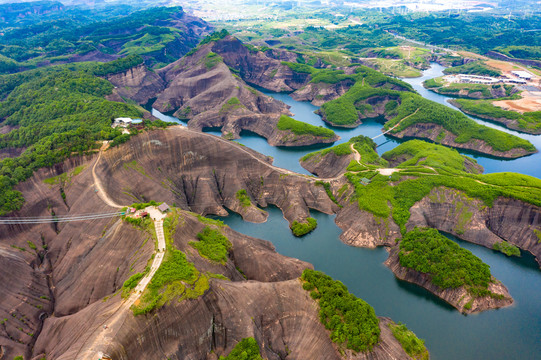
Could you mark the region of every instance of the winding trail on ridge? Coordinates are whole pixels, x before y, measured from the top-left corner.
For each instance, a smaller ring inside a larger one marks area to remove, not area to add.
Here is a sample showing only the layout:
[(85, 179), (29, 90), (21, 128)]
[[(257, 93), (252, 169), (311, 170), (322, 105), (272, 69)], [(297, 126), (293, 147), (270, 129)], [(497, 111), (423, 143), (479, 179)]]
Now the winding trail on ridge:
[(104, 142), (103, 146), (100, 148), (98, 157), (95, 162), (92, 168), (92, 175), (94, 180), (94, 184), (97, 190), (97, 195), (109, 206), (115, 208), (121, 208), (124, 206), (118, 205), (115, 201), (111, 199), (105, 191), (99, 178), (96, 174), (95, 170), (101, 158), (103, 151), (107, 147), (108, 143)]
[[(95, 360), (103, 358), (104, 351), (113, 341), (116, 335), (123, 325), (128, 315), (131, 314), (130, 307), (138, 301), (142, 295), (144, 290), (162, 264), (165, 255), (166, 243), (164, 235), (163, 222), (164, 214), (154, 207), (148, 210), (150, 215), (154, 222), (156, 236), (158, 244), (158, 248), (149, 271), (139, 282), (137, 286), (132, 290), (128, 298), (123, 300), (109, 312), (105, 319), (98, 323), (97, 327), (81, 346), (75, 357), (77, 359), (82, 359)], [(92, 169), (92, 174), (94, 179), (94, 183), (98, 191), (98, 196), (109, 206), (119, 208), (123, 207), (112, 200), (104, 190), (100, 180), (96, 174), (95, 169), (101, 158), (102, 152), (107, 145), (105, 142), (101, 149), (98, 157)]]

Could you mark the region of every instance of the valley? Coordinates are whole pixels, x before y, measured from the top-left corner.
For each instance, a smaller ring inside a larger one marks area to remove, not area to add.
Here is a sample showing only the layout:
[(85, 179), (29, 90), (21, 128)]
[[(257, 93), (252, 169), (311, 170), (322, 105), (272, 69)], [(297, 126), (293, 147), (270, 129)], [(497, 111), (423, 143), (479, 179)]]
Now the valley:
[[(334, 4), (331, 13), (310, 2), (290, 7), (285, 2), (237, 5), (245, 12), (213, 2), (154, 8), (151, 3), (65, 4), (51, 2), (0, 5), (0, 108), (0, 276), (3, 280), (0, 302), (0, 359), (68, 359), (419, 359), (534, 358), (539, 351), (541, 278), (541, 183), (537, 102), (536, 37), (519, 29), (495, 8), (484, 14), (395, 15), (394, 10), (350, 9)], [(534, 77), (529, 82), (492, 86), (459, 82), (477, 76), (508, 77), (518, 67)], [(443, 46), (434, 30), (440, 24), (457, 29)], [(480, 27), (491, 23), (501, 34)]]

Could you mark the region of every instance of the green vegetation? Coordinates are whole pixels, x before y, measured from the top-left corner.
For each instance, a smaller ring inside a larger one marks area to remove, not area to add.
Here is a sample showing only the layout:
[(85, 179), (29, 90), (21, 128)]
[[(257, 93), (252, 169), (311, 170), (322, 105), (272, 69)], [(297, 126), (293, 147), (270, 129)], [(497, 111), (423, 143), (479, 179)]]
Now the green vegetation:
[(295, 236), (299, 237), (309, 233), (314, 230), (317, 226), (317, 220), (311, 217), (307, 217), (306, 222), (301, 222), (295, 221), (292, 223), (290, 228)]
[(533, 46), (521, 45), (519, 46), (515, 45), (511, 45), (513, 46), (498, 47), (494, 50), (513, 58), (524, 59), (534, 59), (541, 60), (541, 46)]
[[(393, 220), (405, 231), (405, 225), (410, 216), (409, 210), (414, 204), (430, 194), (432, 190), (441, 187), (454, 189), (460, 192), (462, 197), (467, 196), (461, 201), (469, 202), (471, 198), (478, 198), (487, 206), (492, 206), (494, 200), (499, 197), (506, 197), (518, 199), (539, 206), (541, 205), (541, 180), (525, 175), (510, 173), (500, 173), (483, 175), (473, 174), (465, 171), (479, 171), (465, 163), (467, 158), (469, 164), (474, 164), (473, 160), (459, 154), (454, 150), (435, 144), (429, 144), (416, 140), (403, 143), (391, 151), (384, 154), (383, 158), (393, 163), (400, 158), (400, 163), (395, 166), (403, 170), (393, 174), (390, 178), (362, 168), (356, 174), (352, 168), (346, 176), (355, 189), (355, 195), (360, 209), (366, 210), (381, 218), (387, 218), (392, 215)], [(361, 178), (368, 178), (372, 181), (366, 186), (361, 183)], [(462, 213), (468, 209), (462, 206)], [(464, 213), (464, 221), (467, 222), (466, 213)]]
[(358, 151), (361, 157), (360, 162), (366, 165), (388, 166), (388, 162), (384, 159), (379, 156), (376, 151), (377, 144), (370, 138), (362, 135), (350, 138), (349, 143), (353, 143), (354, 149)]
[(442, 289), (465, 287), (469, 294), (475, 297), (483, 297), (493, 294), (487, 289), (492, 280), (489, 267), (469, 251), (462, 248), (457, 244), (439, 233), (436, 229), (427, 228), (423, 229), (416, 228), (405, 234), (400, 243), (399, 261), (401, 266), (409, 268), (422, 273), (429, 274), (432, 283)]
[(444, 105), (436, 103), (414, 94), (402, 93), (401, 97), (402, 101), (401, 106), (398, 108), (396, 116), (385, 124), (386, 129), (397, 126), (392, 132), (397, 133), (417, 123), (431, 123), (439, 125), (457, 136), (455, 140), (456, 143), (466, 143), (472, 139), (476, 139), (484, 141), (494, 150), (504, 152), (519, 148), (531, 152), (535, 151), (535, 147), (528, 141), (513, 135), (477, 124), (475, 121), (470, 119), (463, 114)]
[(144, 60), (140, 55), (128, 55), (128, 56), (115, 60), (105, 63), (97, 65), (93, 71), (94, 75), (99, 76), (105, 76), (120, 73), (128, 70), (136, 66), (143, 64)]
[(71, 182), (72, 178), (80, 174), (85, 167), (86, 166), (82, 165), (75, 168), (69, 172), (63, 173), (59, 175), (49, 178), (44, 179), (43, 182), (46, 184), (53, 185), (57, 184), (63, 187), (69, 185)]
[(424, 344), (424, 340), (419, 339), (416, 335), (403, 324), (399, 323), (399, 324), (390, 323), (388, 325), (392, 332), (394, 337), (398, 340), (407, 354), (413, 358), (417, 360), (429, 360), (429, 353)]
[(171, 246), (168, 246), (164, 259), (160, 267), (156, 272), (140, 298), (141, 302), (139, 305), (133, 305), (132, 308), (134, 315), (146, 314), (177, 297), (181, 300), (187, 298), (195, 298), (203, 294), (208, 288), (208, 277), (199, 273), (193, 264), (188, 261), (184, 253)]
[(259, 347), (257, 342), (254, 338), (250, 337), (249, 338), (245, 338), (238, 342), (228, 356), (220, 356), (219, 360), (263, 360), (262, 356), (261, 358)]
[(221, 31), (215, 32), (207, 36), (199, 43), (199, 47), (208, 43), (218, 41), (224, 38), (229, 35), (229, 33), (226, 29), (222, 29)]
[[(535, 58), (538, 54), (535, 48), (541, 46), (541, 41), (536, 31), (526, 31), (537, 28), (540, 20), (540, 15), (521, 17), (510, 21), (506, 15), (497, 14), (493, 12), (474, 14), (470, 13), (454, 16), (449, 16), (445, 13), (436, 13), (432, 12), (425, 14), (418, 13), (391, 17), (379, 21), (379, 28), (394, 31), (406, 37), (422, 41), (426, 43), (448, 47), (459, 48), (475, 51), (483, 54), (494, 49), (505, 53), (504, 49), (515, 45), (526, 51), (511, 53), (512, 56), (529, 57)], [(510, 47), (510, 51), (515, 50)]]
[(277, 124), (277, 129), (284, 131), (290, 131), (297, 135), (309, 135), (318, 136), (326, 138), (330, 138), (335, 136), (335, 134), (332, 130), (325, 128), (321, 126), (314, 126), (294, 119), (290, 117), (282, 114)]
[(130, 291), (134, 289), (142, 278), (150, 271), (150, 267), (149, 269), (148, 265), (143, 273), (137, 273), (133, 275), (123, 283), (122, 290), (122, 298), (126, 298), (129, 295)]
[(397, 158), (401, 159), (401, 163), (397, 166), (400, 168), (406, 168), (414, 166), (421, 166), (427, 168), (433, 167), (443, 169), (448, 172), (452, 172), (456, 170), (468, 172), (472, 169), (466, 168), (466, 159), (469, 163), (476, 164), (475, 160), (469, 157), (462, 155), (455, 150), (442, 146), (425, 142), (420, 140), (410, 140), (391, 150), (385, 153), (382, 157), (390, 161)]
[[(367, 63), (376, 70), (381, 72), (386, 75), (403, 78), (421, 77), (421, 71), (405, 64), (405, 62), (388, 59), (374, 58), (376, 59), (365, 60), (365, 63)], [(423, 62), (425, 60), (419, 60)]]
[(236, 97), (232, 97), (224, 104), (220, 110), (220, 113), (226, 113), (237, 109), (244, 108), (246, 107), (240, 102), (240, 100)]
[(250, 197), (248, 195), (246, 190), (244, 189), (240, 189), (236, 194), (236, 198), (239, 200), (240, 204), (244, 207), (248, 207), (252, 205)]
[(225, 223), (223, 221), (215, 219), (213, 219), (202, 216), (199, 214), (192, 213), (192, 215), (196, 216), (199, 221), (204, 224), (218, 226), (216, 227), (221, 227), (225, 226)]
[(315, 183), (316, 186), (322, 186), (325, 190), (328, 196), (331, 200), (332, 201), (341, 208), (342, 207), (341, 203), (340, 205), (332, 192), (330, 183), (318, 180)]
[[(183, 14), (182, 7), (162, 7), (133, 12), (136, 7), (127, 7), (122, 4), (109, 4), (105, 7), (91, 8), (59, 7), (45, 13), (34, 13), (33, 9), (21, 13), (11, 21), (9, 26), (3, 22), (3, 35), (0, 40), (0, 71), (5, 73), (30, 69), (50, 63), (80, 61), (85, 54), (92, 58), (102, 59), (106, 56), (140, 54), (149, 65), (169, 63), (176, 60), (198, 43), (199, 37), (191, 30), (189, 25), (179, 21)], [(138, 63), (131, 58), (131, 65)]]
[(467, 113), (484, 118), (495, 119), (507, 119), (516, 121), (518, 128), (526, 131), (541, 132), (541, 111), (520, 113), (515, 111), (509, 111), (505, 110), (500, 107), (493, 105), (491, 101), (478, 101), (461, 99), (457, 99), (453, 101), (460, 109)]
[(536, 229), (533, 229), (534, 234), (537, 236), (538, 240), (538, 242), (536, 243), (540, 244), (541, 242), (541, 231)]
[(331, 332), (330, 336), (332, 341), (344, 348), (350, 349), (357, 352), (363, 352), (370, 351), (374, 345), (378, 343), (380, 333), (379, 324), (379, 320), (376, 316), (373, 308), (363, 300), (356, 297), (350, 293), (345, 285), (318, 271), (307, 269), (302, 273), (303, 288), (310, 292), (311, 297), (318, 301), (320, 310), (319, 313), (321, 323)]
[(508, 242), (504, 241), (500, 242), (493, 245), (493, 249), (501, 252), (508, 256), (515, 256), (520, 257), (521, 255), (520, 249), (514, 245)]
[(100, 146), (97, 141), (114, 139), (122, 135), (120, 130), (111, 128), (112, 118), (123, 116), (138, 118), (142, 117), (142, 110), (138, 107), (106, 100), (102, 98), (110, 93), (113, 87), (109, 82), (79, 71), (64, 70), (43, 76), (43, 72), (33, 72), (24, 76), (17, 74), (7, 76), (8, 80), (13, 81), (13, 89), (0, 105), (0, 118), (5, 118), (4, 124), (19, 127), (6, 134), (0, 135), (0, 147), (27, 148), (22, 155), (15, 158), (7, 158), (0, 161), (0, 215), (20, 208), (23, 202), (22, 194), (11, 189), (14, 185), (29, 178), (36, 169), (43, 167), (49, 167), (73, 155), (82, 155), (91, 151)]
[(205, 57), (203, 61), (207, 69), (209, 70), (216, 66), (219, 63), (223, 62), (223, 58), (217, 54), (213, 52), (209, 52)]
[(228, 259), (228, 253), (232, 246), (231, 241), (218, 230), (206, 226), (197, 236), (199, 240), (198, 242), (188, 242), (191, 246), (198, 250), (199, 255), (211, 261), (225, 265)]
[(484, 76), (497, 77), (501, 75), (501, 72), (492, 69), (487, 66), (484, 62), (480, 61), (474, 61), (476, 62), (471, 62), (463, 65), (447, 68), (443, 72), (446, 74), (470, 74)]
[(481, 98), (485, 99), (507, 97), (512, 97), (515, 87), (511, 85), (502, 84), (494, 85), (474, 84), (470, 83), (448, 83), (443, 80), (443, 78), (428, 79), (422, 84), (429, 89), (440, 94), (456, 97), (477, 99)]
[(338, 156), (343, 156), (351, 154), (352, 152), (349, 141), (348, 143), (345, 143), (341, 144), (322, 150), (306, 154), (306, 155), (301, 158), (301, 161), (306, 161), (312, 157), (318, 154), (321, 158), (331, 152)]

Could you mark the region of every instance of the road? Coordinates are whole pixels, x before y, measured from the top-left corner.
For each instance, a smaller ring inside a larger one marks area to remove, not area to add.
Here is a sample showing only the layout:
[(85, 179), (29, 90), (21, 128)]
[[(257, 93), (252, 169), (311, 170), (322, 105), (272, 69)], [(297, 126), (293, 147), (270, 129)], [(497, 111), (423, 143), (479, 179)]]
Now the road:
[(94, 181), (94, 185), (97, 190), (97, 195), (109, 206), (115, 208), (121, 208), (124, 207), (118, 204), (108, 196), (103, 187), (101, 181), (97, 175), (95, 170), (101, 158), (103, 151), (103, 150), (107, 145), (107, 143), (104, 143), (104, 144), (100, 149), (98, 157), (95, 162), (92, 169), (92, 173)]
[(108, 345), (111, 345), (116, 335), (123, 325), (127, 316), (131, 314), (130, 308), (142, 295), (144, 290), (151, 280), (154, 275), (161, 265), (164, 259), (166, 244), (163, 227), (163, 217), (154, 220), (155, 229), (158, 242), (158, 250), (154, 257), (149, 273), (143, 277), (127, 299), (121, 302), (116, 308), (111, 310), (112, 314), (108, 316), (106, 320), (101, 322), (81, 347), (79, 351), (76, 355), (76, 359), (81, 359), (96, 360), (102, 358)]

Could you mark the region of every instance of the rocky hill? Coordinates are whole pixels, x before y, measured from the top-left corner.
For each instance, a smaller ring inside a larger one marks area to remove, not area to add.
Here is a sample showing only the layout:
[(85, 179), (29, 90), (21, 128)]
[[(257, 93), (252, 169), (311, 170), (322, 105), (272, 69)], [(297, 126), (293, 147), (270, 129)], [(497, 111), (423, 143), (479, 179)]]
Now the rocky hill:
[[(100, 156), (73, 158), (51, 169), (41, 169), (29, 180), (18, 186), (27, 200), (15, 217), (103, 213), (117, 210), (103, 201), (104, 196), (121, 205), (155, 198), (187, 210), (175, 210), (167, 228), (168, 246), (182, 252), (200, 275), (191, 298), (175, 297), (148, 315), (134, 315), (122, 306), (122, 286), (129, 277), (144, 270), (154, 253), (153, 231), (115, 218), (107, 218), (71, 223), (8, 225), (0, 235), (2, 293), (6, 295), (0, 299), (0, 318), (5, 319), (0, 328), (0, 351), (7, 359), (22, 354), (27, 358), (74, 359), (99, 350), (115, 359), (141, 357), (146, 359), (187, 358), (216, 359), (216, 355), (226, 355), (242, 338), (255, 337), (264, 358), (341, 359), (340, 351), (319, 319), (318, 303), (304, 290), (298, 277), (309, 264), (277, 254), (270, 243), (240, 234), (226, 227), (188, 211), (225, 214), (225, 207), (238, 211), (250, 221), (264, 221), (263, 213), (254, 205), (276, 204), (289, 220), (308, 217), (308, 206), (329, 214), (338, 210), (322, 188), (308, 178), (272, 167), (264, 156), (216, 137), (179, 127), (139, 134), (124, 145), (108, 150)], [(206, 227), (216, 229), (232, 243), (225, 262), (217, 263), (203, 258), (191, 244)], [(347, 355), (352, 359), (409, 359), (389, 328), (390, 319), (380, 318), (380, 340), (371, 352)], [(239, 189), (246, 189), (254, 210), (244, 210), (236, 196)], [(18, 275), (16, 281), (12, 274), (15, 269)], [(108, 342), (100, 342), (104, 335)]]
[[(142, 65), (107, 78), (117, 87), (111, 100), (131, 99), (145, 105), (149, 99), (157, 98), (151, 106), (162, 112), (173, 112), (175, 116), (188, 121), (188, 127), (201, 131), (205, 128), (220, 128), (224, 137), (228, 139), (240, 138), (240, 131), (246, 130), (257, 134), (267, 139), (272, 146), (303, 146), (321, 143), (332, 143), (339, 138), (329, 130), (323, 135), (321, 129), (310, 125), (295, 122), (295, 126), (285, 127), (279, 125), (282, 115), (291, 115), (286, 104), (265, 95), (248, 85), (237, 75), (238, 71), (228, 65), (228, 57), (222, 57), (223, 51), (219, 46), (224, 46), (231, 37), (227, 37), (226, 40), (211, 41), (202, 45), (190, 54), (156, 72), (151, 72)], [(235, 39), (245, 51), (249, 50)], [(280, 61), (269, 59), (274, 63)]]

